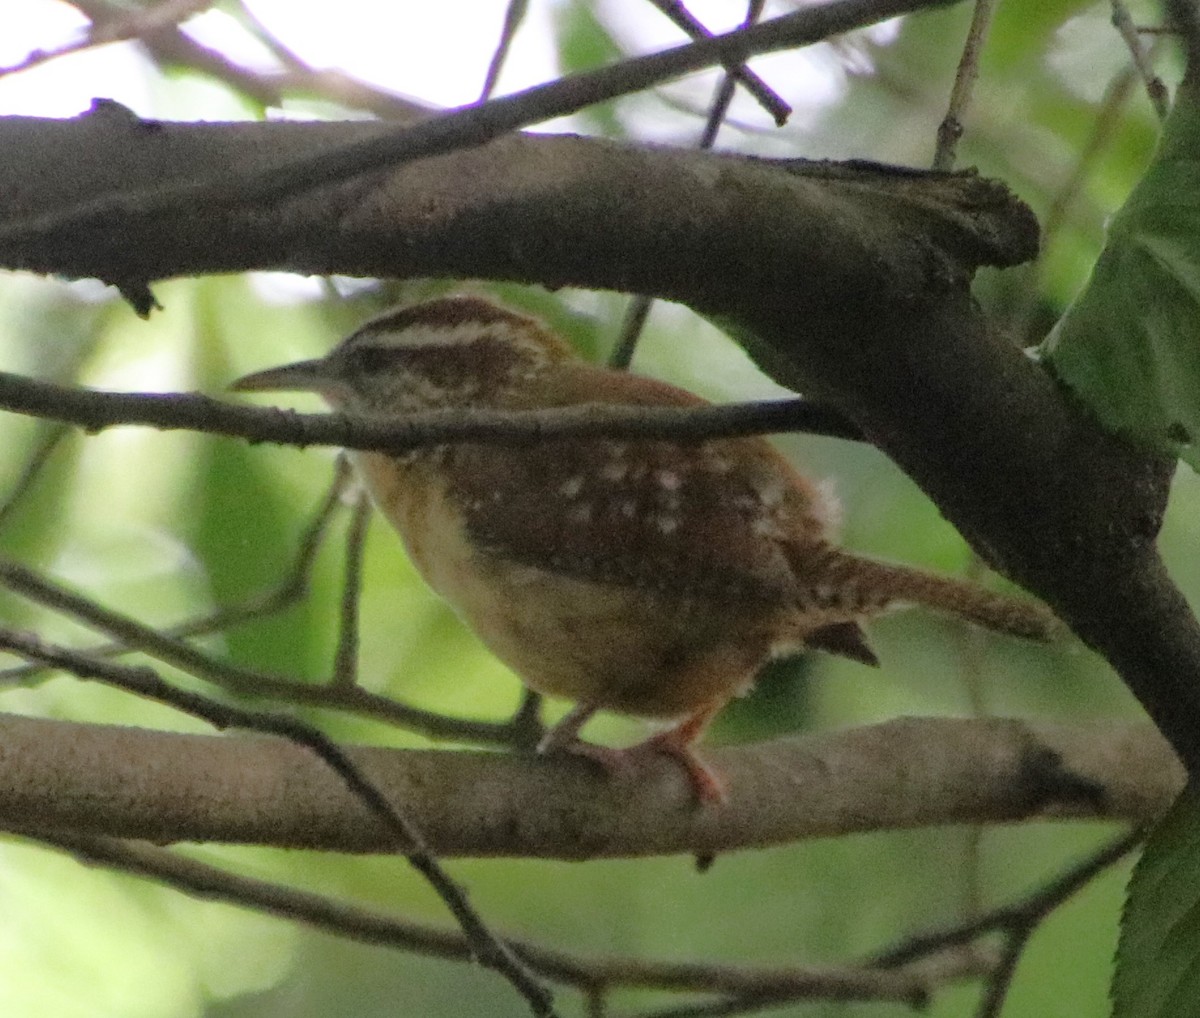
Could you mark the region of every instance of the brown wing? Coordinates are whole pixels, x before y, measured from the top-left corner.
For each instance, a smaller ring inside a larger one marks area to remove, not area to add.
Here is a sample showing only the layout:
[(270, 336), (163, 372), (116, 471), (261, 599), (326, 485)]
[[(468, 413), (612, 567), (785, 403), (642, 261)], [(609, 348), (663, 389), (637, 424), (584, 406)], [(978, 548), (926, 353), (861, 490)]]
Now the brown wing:
[[(737, 598), (774, 602), (789, 597), (795, 584), (781, 542), (824, 544), (820, 496), (764, 439), (748, 438), (682, 446), (660, 441), (556, 440), (525, 448), (462, 446), (451, 452), (452, 491), (465, 513), (469, 531), (478, 545), (498, 555), (574, 576), (691, 593), (698, 597)], [(573, 364), (564, 370), (563, 390), (553, 405), (593, 402), (686, 406), (704, 405), (702, 399), (670, 385)]]

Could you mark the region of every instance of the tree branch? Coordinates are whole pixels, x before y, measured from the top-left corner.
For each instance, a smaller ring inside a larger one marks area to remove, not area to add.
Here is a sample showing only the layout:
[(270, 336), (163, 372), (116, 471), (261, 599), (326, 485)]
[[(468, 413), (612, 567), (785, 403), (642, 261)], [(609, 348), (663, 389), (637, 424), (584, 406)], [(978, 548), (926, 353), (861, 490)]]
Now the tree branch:
[[(1008, 972), (1005, 962), (1012, 951), (991, 952), (977, 942), (993, 930), (1003, 931), (1010, 943), (1023, 942), (1050, 912), (1135, 847), (1142, 835), (1138, 830), (1119, 837), (1017, 901), (1000, 906), (964, 924), (912, 936), (856, 965), (834, 966), (789, 965), (768, 967), (698, 961), (677, 961), (611, 956), (590, 958), (535, 943), (506, 938), (509, 948), (540, 976), (595, 995), (630, 987), (724, 995), (715, 1001), (655, 1012), (654, 1016), (741, 1014), (800, 1000), (897, 1000), (922, 1008), (939, 986), (966, 976), (985, 976), (992, 987)], [(146, 844), (102, 837), (29, 831), (28, 838), (67, 851), (82, 861), (155, 880), (200, 899), (221, 901), (310, 925), (344, 937), (456, 962), (473, 960), (469, 945), (460, 934), (371, 910), (314, 893), (228, 872), (176, 852)]]
[(196, 394), (111, 393), (49, 383), (0, 371), (0, 409), (76, 425), (92, 433), (120, 425), (144, 425), (166, 430), (185, 430), (302, 447), (323, 446), (402, 453), (420, 447), (452, 442), (512, 445), (534, 444), (558, 438), (608, 437), (697, 441), (708, 438), (795, 431), (845, 438), (858, 438), (857, 431), (836, 412), (803, 400), (773, 400), (689, 409), (595, 405), (539, 411), (446, 410), (392, 418), (368, 417), (349, 414), (305, 414), (233, 404)]
[[(60, 848), (86, 861), (157, 880), (193, 896), (251, 908), (287, 919), (305, 922), (338, 935), (368, 943), (384, 945), (420, 955), (459, 961), (474, 960), (467, 940), (453, 931), (422, 925), (308, 892), (230, 873), (177, 853), (149, 845), (75, 834), (29, 832), (29, 838)], [(691, 992), (771, 992), (795, 999), (900, 1000), (915, 1005), (927, 1000), (933, 985), (924, 966), (756, 966), (696, 961), (673, 962), (631, 957), (583, 957), (544, 945), (508, 938), (509, 947), (538, 975), (585, 990), (628, 987)]]
[[(272, 699), (278, 703), (311, 705), (374, 717), (431, 737), (488, 743), (511, 744), (523, 734), (515, 724), (457, 719), (439, 713), (405, 705), (355, 685), (331, 681), (318, 684), (298, 682), (278, 674), (251, 670), (226, 662), (222, 662), (182, 640), (97, 603), (14, 562), (0, 561), (0, 583), (13, 591), (52, 610), (66, 614), (116, 640), (124, 651), (141, 651), (194, 676), (241, 695)], [(85, 665), (100, 661), (103, 656), (88, 652), (73, 652)], [(24, 672), (11, 668), (0, 677), (19, 678)]]
[(220, 728), (240, 727), (278, 735), (322, 764), (373, 817), (389, 842), (390, 850), (402, 853), (412, 867), (427, 881), (456, 920), (478, 961), (502, 975), (525, 999), (536, 1017), (554, 1018), (551, 994), (490, 929), (469, 902), (465, 891), (453, 881), (426, 844), (419, 826), (330, 737), (304, 721), (282, 714), (248, 710), (223, 703), (168, 684), (151, 669), (86, 658), (70, 651), (45, 645), (36, 639), (0, 626), (0, 647), (30, 659), (66, 670), (82, 678), (93, 679), (171, 706)]
[[(0, 117), (0, 143), (22, 159), (0, 164), (0, 224), (31, 221), (95, 201), (130, 204), (118, 222), (25, 233), (18, 241), (0, 226), (0, 265), (112, 280), (150, 281), (180, 274), (271, 267), (296, 271), (379, 276), (434, 273), (604, 286), (695, 302), (699, 296), (762, 290), (796, 275), (797, 298), (823, 298), (889, 274), (916, 286), (932, 272), (961, 279), (965, 266), (1016, 264), (1037, 252), (1037, 228), (1031, 214), (1000, 185), (969, 172), (933, 173), (873, 165), (755, 159), (704, 152), (641, 148), (570, 136), (518, 136), (382, 173), (353, 178), (274, 203), (197, 204), (189, 199), (156, 210), (132, 197), (175, 182), (230, 173), (239, 179), (270, 175), (276, 165), (386, 137), (388, 126), (370, 122), (205, 124), (140, 121), (105, 108), (68, 121)], [(712, 253), (722, 253), (721, 274), (713, 274)], [(868, 251), (883, 260), (870, 267), (861, 263)]]
[[(678, 299), (730, 326), (773, 377), (846, 415), (915, 479), (986, 561), (1045, 599), (1077, 633), (1115, 666), (1183, 758), (1200, 772), (1200, 629), (1154, 550), (1172, 465), (1103, 431), (1034, 364), (988, 327), (970, 298), (968, 283), (978, 264), (1014, 264), (1036, 251), (1036, 222), (1002, 187), (969, 174), (928, 174), (867, 165), (799, 164), (625, 147), (581, 138), (515, 138), (332, 186), (284, 202), (233, 209), (180, 203), (168, 212), (132, 214), (117, 227), (29, 237), (19, 247), (0, 242), (0, 265), (137, 282), (182, 273), (268, 268), (359, 274), (480, 276), (621, 289)], [(317, 147), (335, 148), (380, 134), (377, 124), (149, 125), (104, 116), (69, 122), (0, 121), (0, 146), (21, 156), (0, 164), (0, 216), (12, 220), (173, 180), (265, 171)]]
[(835, 35), (917, 10), (947, 6), (960, 0), (831, 0), (752, 26), (562, 79), (423, 121), (398, 132), (390, 129), (352, 144), (274, 164), (267, 173), (240, 174), (229, 166), (209, 176), (191, 174), (186, 182), (157, 183), (141, 193), (131, 187), (76, 207), (55, 210), (0, 228), (0, 244), (18, 243), (47, 232), (94, 230), (125, 219), (132, 214), (155, 214), (187, 202), (202, 207), (276, 199), (375, 170), (483, 144), (514, 131), (720, 63), (742, 63), (753, 54), (802, 47)]
[[(706, 751), (732, 791), (727, 805), (697, 809), (686, 781), (670, 760), (651, 761), (624, 780), (607, 780), (584, 760), (535, 758), (516, 754), (343, 747), (347, 757), (411, 818), (437, 856), (501, 856), (576, 859), (677, 854), (707, 855), (819, 837), (960, 823), (999, 823), (1048, 818), (1107, 818), (1145, 823), (1165, 810), (1182, 784), (1182, 768), (1149, 725), (1054, 725), (1013, 720), (903, 719), (869, 727)], [(293, 743), (269, 738), (198, 736), (0, 715), (0, 829), (58, 831), (162, 841), (220, 841), (362, 853), (395, 851), (395, 837), (317, 757)]]
[[(793, 110), (760, 76), (743, 64), (725, 62), (727, 73), (748, 91), (773, 119), (777, 127), (783, 127)], [(649, 0), (655, 7), (693, 40), (712, 38), (712, 33), (678, 0)]]
[(1138, 847), (1145, 837), (1145, 828), (1137, 827), (1116, 837), (1087, 857), (1051, 879), (1019, 900), (992, 910), (972, 920), (944, 930), (922, 934), (875, 956), (872, 960), (881, 967), (903, 966), (939, 950), (970, 944), (983, 934), (994, 930), (1004, 933), (1005, 943), (997, 962), (989, 974), (983, 999), (977, 1012), (978, 1018), (994, 1018), (999, 1015), (1021, 955), (1030, 938), (1047, 916), (1096, 877)]

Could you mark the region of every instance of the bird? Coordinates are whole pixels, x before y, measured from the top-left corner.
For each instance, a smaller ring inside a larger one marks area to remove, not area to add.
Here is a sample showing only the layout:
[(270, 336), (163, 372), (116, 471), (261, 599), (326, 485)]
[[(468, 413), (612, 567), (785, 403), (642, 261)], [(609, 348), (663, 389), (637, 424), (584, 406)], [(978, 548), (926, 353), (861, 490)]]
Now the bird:
[[(399, 454), (351, 451), (351, 461), (379, 511), (396, 529), (416, 570), (491, 651), (532, 690), (575, 703), (541, 740), (538, 752), (582, 754), (611, 772), (628, 771), (641, 756), (664, 754), (679, 762), (700, 805), (726, 801), (725, 780), (695, 748), (711, 721), (731, 699), (747, 692), (767, 661), (810, 648), (877, 666), (862, 624), (895, 606), (921, 605), (1008, 635), (1043, 641), (1055, 638), (1060, 627), (1048, 608), (1030, 599), (993, 592), (975, 583), (855, 554), (839, 546), (835, 534), (838, 509), (826, 486), (809, 480), (764, 436), (717, 438), (699, 441), (547, 435), (532, 444), (505, 445), (458, 442), (426, 446)], [(269, 368), (239, 378), (230, 388), (240, 392), (303, 391), (318, 393), (333, 410), (380, 419), (436, 410), (532, 410), (594, 406), (699, 408), (707, 401), (670, 383), (590, 363), (540, 320), (481, 295), (449, 295), (389, 310), (359, 327), (324, 357)], [(666, 727), (635, 746), (619, 749), (583, 741), (580, 729), (600, 710), (653, 719)]]

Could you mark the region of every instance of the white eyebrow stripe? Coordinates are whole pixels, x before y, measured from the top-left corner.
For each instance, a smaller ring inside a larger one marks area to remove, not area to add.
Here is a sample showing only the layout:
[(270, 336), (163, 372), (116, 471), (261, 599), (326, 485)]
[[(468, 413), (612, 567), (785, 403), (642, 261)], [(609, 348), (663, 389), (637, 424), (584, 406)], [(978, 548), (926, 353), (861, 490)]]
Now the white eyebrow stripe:
[(491, 338), (506, 338), (504, 334), (510, 332), (507, 327), (498, 323), (458, 323), (442, 326), (422, 323), (392, 330), (382, 323), (374, 323), (353, 334), (346, 342), (347, 349), (370, 344), (385, 348), (421, 348), (438, 347), (449, 348), (462, 347)]

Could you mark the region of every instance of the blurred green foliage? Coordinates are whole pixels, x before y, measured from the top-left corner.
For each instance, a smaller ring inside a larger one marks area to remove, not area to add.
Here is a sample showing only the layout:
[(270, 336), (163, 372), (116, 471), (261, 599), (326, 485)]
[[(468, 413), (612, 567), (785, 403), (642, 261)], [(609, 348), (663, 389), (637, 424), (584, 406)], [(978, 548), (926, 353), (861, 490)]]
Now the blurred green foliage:
[[(486, 917), (500, 929), (580, 952), (777, 963), (845, 960), (872, 953), (916, 930), (955, 921), (977, 896), (985, 906), (1012, 898), (1099, 842), (1105, 832), (1080, 824), (985, 831), (978, 852), (966, 831), (940, 830), (829, 840), (722, 858), (704, 875), (687, 858), (578, 864), (483, 860), (450, 864)], [(92, 869), (17, 841), (0, 842), (0, 1015), (146, 1018), (374, 1015), (517, 1016), (526, 1011), (507, 987), (483, 971), (367, 947)], [(126, 428), (86, 439), (69, 434), (0, 532), (0, 553), (27, 561), (152, 624), (169, 624), (271, 587), (283, 574), (332, 473), (333, 455)], [(1157, 133), (1149, 103), (1136, 87), (1110, 112), (1105, 90), (1126, 59), (1103, 4), (1012, 0), (1000, 7), (966, 125), (960, 161), (1002, 179), (1056, 226), (1039, 265), (982, 278), (979, 296), (1016, 336), (1036, 340), (1080, 287), (1098, 251), (1104, 221), (1134, 185)], [(155, 289), (166, 309), (146, 323), (98, 288), (10, 275), (0, 280), (0, 368), (125, 390), (221, 389), (245, 371), (322, 352), (352, 325), (395, 300), (420, 298), (458, 284), (421, 280), (354, 289), (346, 296), (267, 276), (177, 281)], [(1040, 650), (967, 634), (943, 620), (910, 614), (883, 619), (872, 629), (881, 671), (819, 656), (780, 664), (718, 723), (713, 741), (740, 741), (914, 714), (963, 714), (973, 709), (1069, 720), (1137, 715), (1132, 699), (1108, 669), (1080, 649)], [(747, 151), (929, 163), (970, 10), (962, 5), (869, 37), (763, 61), (763, 75), (799, 107), (791, 126), (769, 134), (767, 117), (741, 99), (719, 145)], [(361, 676), (367, 686), (424, 707), (467, 716), (503, 718), (518, 702), (519, 685), (420, 583), (386, 526), (371, 525), (362, 614)], [(854, 549), (956, 572), (970, 566), (965, 545), (905, 476), (869, 447), (791, 436), (779, 444), (814, 476), (834, 480), (845, 506), (844, 540)], [(1107, 873), (1044, 925), (1021, 963), (1005, 1018), (1090, 1018), (1104, 1014), (1124, 869)], [(341, 582), (342, 515), (318, 558), (308, 596), (285, 614), (204, 641), (232, 661), (319, 682), (330, 671)], [(197, 852), (230, 868), (448, 925), (443, 909), (401, 861), (208, 847)], [(724, 336), (680, 307), (656, 305), (634, 366), (722, 400), (779, 394)], [(3, 710), (197, 731), (197, 723), (108, 690), (43, 676), (3, 692)], [(714, 74), (657, 95), (618, 101), (582, 116), (587, 131), (653, 140), (697, 135)], [(542, 315), (598, 360), (615, 341), (625, 301), (613, 294), (545, 293), (500, 285), (489, 289)], [(560, 66), (571, 71), (616, 58), (625, 46), (621, 24), (635, 0), (558, 3), (551, 18)], [(1181, 474), (1162, 540), (1174, 574), (1193, 600), (1200, 596), (1200, 481)], [(227, 88), (178, 71), (158, 86), (191, 117), (251, 108)], [(46, 429), (8, 415), (0, 421), (0, 496), (11, 488)], [(357, 719), (318, 716), (334, 737), (397, 745), (422, 745), (420, 738)], [(78, 628), (4, 596), (4, 616), (60, 639), (84, 640)], [(830, 1004), (777, 1009), (779, 1015), (887, 1018), (909, 1012), (901, 1006)], [(938, 1018), (969, 1014), (978, 990), (964, 985), (942, 993), (928, 1012)], [(815, 66), (830, 81), (830, 94), (814, 107), (791, 84)], [(632, 739), (636, 724), (605, 717), (592, 729), (598, 739)], [(661, 1002), (655, 995), (617, 995), (621, 1009)], [(582, 1001), (563, 991), (564, 1014), (583, 1014)], [(1141, 3), (1134, 16), (1151, 21), (1156, 8)]]

